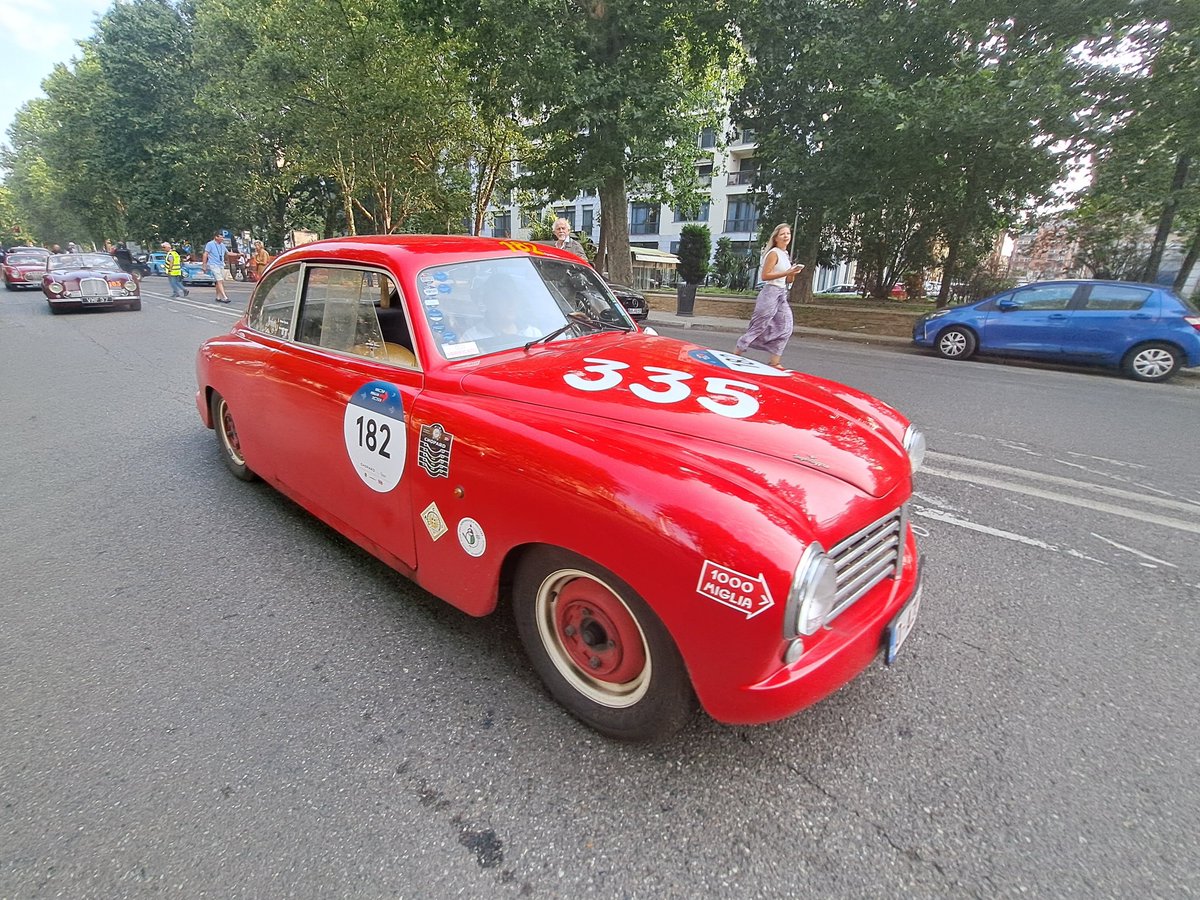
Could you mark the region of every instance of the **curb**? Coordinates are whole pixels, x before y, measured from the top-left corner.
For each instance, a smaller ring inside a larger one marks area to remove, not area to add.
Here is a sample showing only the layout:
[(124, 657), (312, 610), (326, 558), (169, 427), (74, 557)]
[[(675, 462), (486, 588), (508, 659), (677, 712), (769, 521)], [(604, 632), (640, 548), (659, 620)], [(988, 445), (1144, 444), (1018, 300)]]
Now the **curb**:
[[(745, 330), (748, 320), (710, 316), (681, 317), (677, 315), (658, 313), (652, 310), (644, 325), (692, 329), (739, 334)], [(803, 335), (862, 343), (872, 343), (896, 346), (910, 346), (912, 342), (910, 338), (887, 335), (878, 335), (799, 326), (794, 329), (794, 335)]]

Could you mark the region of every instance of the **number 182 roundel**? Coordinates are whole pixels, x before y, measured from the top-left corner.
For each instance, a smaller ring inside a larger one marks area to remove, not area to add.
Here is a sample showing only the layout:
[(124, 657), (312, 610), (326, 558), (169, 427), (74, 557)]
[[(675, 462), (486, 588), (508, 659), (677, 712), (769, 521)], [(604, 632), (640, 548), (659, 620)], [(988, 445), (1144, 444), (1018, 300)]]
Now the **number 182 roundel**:
[(245, 317), (199, 350), (197, 405), (206, 426), (215, 429), (226, 466), (240, 479), (262, 478), (387, 564), (470, 615), (488, 615), (507, 599), (530, 661), (552, 694), (576, 717), (607, 735), (626, 740), (658, 740), (680, 729), (697, 704), (724, 723), (764, 723), (786, 717), (830, 694), (881, 656), (890, 664), (914, 627), (920, 600), (920, 560), (907, 516), (913, 475), (924, 453), (923, 436), (888, 405), (847, 387), (640, 330), (595, 271), (576, 256), (534, 243), (441, 235), (341, 238), (304, 245), (277, 258), (257, 284)]

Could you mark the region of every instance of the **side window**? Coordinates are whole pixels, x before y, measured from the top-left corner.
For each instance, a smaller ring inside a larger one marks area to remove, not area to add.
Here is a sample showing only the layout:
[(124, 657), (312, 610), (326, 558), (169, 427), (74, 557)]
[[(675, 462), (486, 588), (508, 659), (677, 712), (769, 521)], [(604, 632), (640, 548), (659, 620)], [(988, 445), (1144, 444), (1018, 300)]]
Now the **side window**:
[(1149, 289), (1110, 285), (1093, 285), (1083, 308), (1090, 310), (1138, 310), (1145, 304), (1151, 293)]
[(345, 267), (311, 267), (307, 270), (305, 290), (296, 331), (296, 341), (332, 350), (408, 367), (417, 367), (409, 331), (398, 292), (391, 278), (381, 272)]
[(255, 330), (286, 339), (290, 334), (301, 267), (297, 265), (274, 271), (260, 282), (256, 289), (248, 311), (248, 324)]
[(1019, 309), (1026, 310), (1061, 310), (1066, 309), (1076, 289), (1074, 284), (1033, 286), (1014, 291), (1013, 299)]

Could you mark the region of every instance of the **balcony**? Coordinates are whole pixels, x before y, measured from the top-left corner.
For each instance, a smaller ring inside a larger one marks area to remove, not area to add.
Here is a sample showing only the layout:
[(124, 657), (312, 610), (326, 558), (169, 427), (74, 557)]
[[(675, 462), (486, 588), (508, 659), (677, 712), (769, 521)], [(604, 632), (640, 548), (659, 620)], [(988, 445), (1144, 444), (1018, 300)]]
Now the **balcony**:
[(659, 233), (659, 223), (656, 221), (648, 221), (646, 222), (634, 222), (629, 224), (629, 235), (654, 235)]
[(727, 184), (730, 186), (738, 186), (751, 185), (756, 174), (755, 170), (740, 171), (728, 173), (727, 178)]
[(742, 218), (725, 219), (723, 231), (726, 233), (738, 232), (743, 233), (750, 233), (756, 231), (757, 227), (757, 217)]

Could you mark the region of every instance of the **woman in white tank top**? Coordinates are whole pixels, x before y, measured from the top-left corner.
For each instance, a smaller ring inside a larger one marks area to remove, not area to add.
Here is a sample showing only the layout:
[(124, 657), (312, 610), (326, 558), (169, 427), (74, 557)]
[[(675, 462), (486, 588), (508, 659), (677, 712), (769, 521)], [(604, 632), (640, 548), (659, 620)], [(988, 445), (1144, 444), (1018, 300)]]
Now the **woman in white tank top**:
[(770, 354), (768, 364), (781, 369), (781, 356), (793, 332), (793, 315), (787, 300), (788, 287), (804, 265), (793, 265), (786, 249), (791, 240), (791, 227), (781, 223), (773, 230), (766, 249), (762, 255), (758, 272), (758, 283), (760, 290), (748, 328), (736, 344), (736, 351), (740, 356), (750, 349), (762, 350)]

